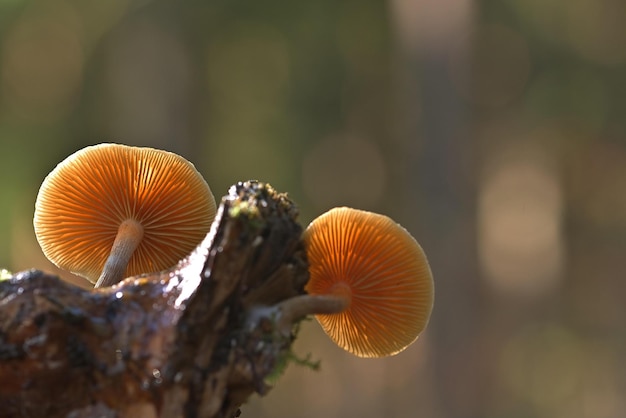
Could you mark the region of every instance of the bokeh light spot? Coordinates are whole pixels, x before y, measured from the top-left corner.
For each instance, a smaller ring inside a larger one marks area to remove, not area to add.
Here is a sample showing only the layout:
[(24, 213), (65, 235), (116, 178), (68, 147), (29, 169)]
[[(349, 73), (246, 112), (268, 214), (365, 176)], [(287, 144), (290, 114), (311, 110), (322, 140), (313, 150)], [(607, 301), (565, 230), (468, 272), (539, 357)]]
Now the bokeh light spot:
[(392, 18), (394, 22), (394, 28), (401, 45), (410, 50), (417, 48), (429, 50), (435, 50), (443, 45), (458, 43), (459, 39), (465, 38), (470, 27), (473, 3), (471, 0), (448, 0), (444, 3), (437, 0), (391, 0), (391, 7)]
[(562, 207), (561, 186), (554, 172), (540, 158), (536, 159), (526, 154), (511, 152), (510, 156), (496, 162), (494, 167), (485, 178), (480, 188), (479, 197), (478, 224), (479, 254), (485, 277), (490, 285), (497, 290), (519, 294), (533, 295), (542, 294), (554, 288), (559, 281), (564, 259), (563, 239), (561, 232), (561, 215)]

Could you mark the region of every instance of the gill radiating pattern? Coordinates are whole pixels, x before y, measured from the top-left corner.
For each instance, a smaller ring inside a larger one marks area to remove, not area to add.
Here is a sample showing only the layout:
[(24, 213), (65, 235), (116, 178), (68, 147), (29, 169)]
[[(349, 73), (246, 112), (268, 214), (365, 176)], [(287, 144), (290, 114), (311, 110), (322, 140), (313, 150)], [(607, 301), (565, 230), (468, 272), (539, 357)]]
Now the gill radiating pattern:
[[(44, 180), (36, 202), (35, 230), (45, 255), (60, 267), (94, 280), (100, 273), (117, 234), (119, 225), (129, 218), (140, 223), (144, 230), (144, 237), (129, 261), (126, 274), (131, 275), (164, 269), (174, 264), (195, 247), (209, 230), (213, 217), (206, 214), (215, 212), (215, 202), (209, 187), (192, 165), (182, 157), (165, 151), (112, 144), (101, 144), (80, 150), (59, 164)], [(72, 252), (58, 252), (60, 246), (72, 248)]]
[(406, 230), (386, 216), (348, 208), (336, 208), (319, 217), (309, 225), (304, 236), (310, 263), (310, 279), (306, 290), (312, 294), (334, 294), (338, 297), (347, 297), (345, 288), (349, 288), (350, 305), (343, 313), (316, 316), (326, 333), (340, 346), (360, 356), (367, 357), (395, 354), (413, 342), (426, 324), (432, 305), (432, 279), (427, 261), (420, 246)]

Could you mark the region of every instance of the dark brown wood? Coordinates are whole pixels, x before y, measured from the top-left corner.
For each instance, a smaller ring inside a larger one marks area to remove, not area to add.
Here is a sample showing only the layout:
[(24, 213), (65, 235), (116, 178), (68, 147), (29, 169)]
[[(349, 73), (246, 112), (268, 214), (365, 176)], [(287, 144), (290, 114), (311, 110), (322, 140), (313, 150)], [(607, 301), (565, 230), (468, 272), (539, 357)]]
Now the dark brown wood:
[(287, 197), (263, 183), (247, 182), (234, 185), (223, 199), (211, 231), (194, 252), (170, 271), (130, 278), (111, 288), (84, 290), (39, 271), (22, 272), (0, 283), (0, 415), (5, 417), (230, 417), (239, 415), (239, 406), (254, 392), (265, 394), (269, 388), (265, 379), (289, 356), (294, 334), (294, 323), (281, 321), (281, 303), (302, 294), (308, 277), (306, 256), (300, 239), (302, 228), (297, 222), (297, 208)]

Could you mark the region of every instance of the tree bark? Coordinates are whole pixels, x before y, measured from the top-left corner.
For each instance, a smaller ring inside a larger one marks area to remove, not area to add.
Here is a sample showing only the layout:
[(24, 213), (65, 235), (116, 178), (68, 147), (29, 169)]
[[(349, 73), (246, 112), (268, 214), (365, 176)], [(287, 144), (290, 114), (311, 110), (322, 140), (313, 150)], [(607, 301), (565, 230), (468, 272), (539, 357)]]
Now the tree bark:
[(266, 378), (289, 357), (298, 318), (288, 321), (281, 320), (281, 303), (303, 294), (308, 275), (308, 266), (301, 238), (302, 228), (297, 222), (297, 207), (286, 197), (262, 182), (244, 182), (233, 186), (222, 201), (211, 231), (193, 253), (169, 271), (129, 278), (110, 288), (84, 290), (36, 270), (19, 273), (0, 283), (0, 415), (6, 417), (231, 417), (240, 415), (239, 406), (253, 393), (265, 394), (269, 388)]

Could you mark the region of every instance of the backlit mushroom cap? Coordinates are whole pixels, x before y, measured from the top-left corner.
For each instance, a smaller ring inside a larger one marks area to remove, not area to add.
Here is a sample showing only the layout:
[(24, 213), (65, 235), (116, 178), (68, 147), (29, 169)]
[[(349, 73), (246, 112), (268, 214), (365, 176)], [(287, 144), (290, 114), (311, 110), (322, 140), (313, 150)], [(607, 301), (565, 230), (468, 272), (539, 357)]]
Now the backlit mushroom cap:
[(406, 230), (386, 216), (349, 208), (335, 208), (314, 220), (308, 227), (303, 235), (310, 265), (310, 279), (305, 290), (312, 295), (334, 295), (348, 300), (348, 307), (342, 312), (334, 314), (320, 314), (315, 315), (324, 330), (337, 345), (360, 357), (380, 357), (396, 354), (410, 345), (426, 326), (433, 306), (434, 290), (432, 275), (425, 255), (418, 243)]
[(95, 283), (103, 271), (115, 243), (122, 240), (117, 236), (126, 233), (137, 239), (120, 271), (125, 277), (169, 268), (194, 249), (208, 232), (216, 211), (215, 201), (208, 185), (190, 162), (175, 154), (165, 151), (114, 144), (102, 144), (82, 149), (61, 162), (44, 180), (36, 200), (34, 221), (35, 233), (45, 255), (57, 266), (85, 277)]

